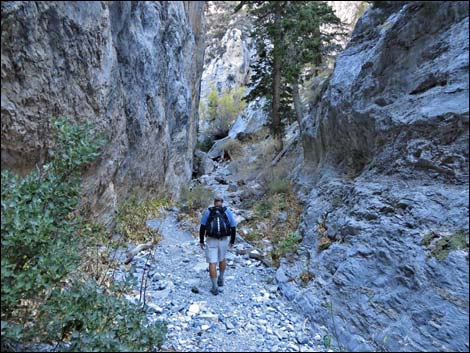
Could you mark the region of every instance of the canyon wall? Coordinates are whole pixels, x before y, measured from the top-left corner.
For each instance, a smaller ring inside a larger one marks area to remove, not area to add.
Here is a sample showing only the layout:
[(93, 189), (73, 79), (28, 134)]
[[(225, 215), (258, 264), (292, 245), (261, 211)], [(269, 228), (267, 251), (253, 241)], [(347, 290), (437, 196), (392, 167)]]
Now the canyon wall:
[(1, 167), (23, 174), (43, 162), (52, 141), (50, 117), (63, 116), (71, 120), (95, 123), (98, 129), (106, 132), (108, 142), (100, 159), (86, 171), (84, 190), (88, 206), (102, 222), (111, 223), (117, 203), (130, 194), (144, 195), (166, 191), (177, 198), (181, 186), (190, 180), (192, 172), (192, 158), (196, 140), (200, 83), (203, 66), (204, 48), (203, 2), (38, 2), (2, 2), (1, 95), (2, 130), (1, 135)]
[[(305, 204), (299, 231), (303, 236), (298, 258), (284, 260), (276, 275), (284, 294), (298, 304), (316, 325), (332, 335), (336, 331), (340, 345), (354, 351), (365, 350), (468, 350), (469, 267), (468, 246), (469, 165), (468, 2), (378, 2), (360, 18), (346, 48), (337, 58), (334, 71), (310, 106), (309, 114), (302, 120), (303, 142), (303, 162), (292, 176), (296, 181), (299, 196)], [(307, 271), (314, 275), (314, 279), (305, 285), (298, 278)]]

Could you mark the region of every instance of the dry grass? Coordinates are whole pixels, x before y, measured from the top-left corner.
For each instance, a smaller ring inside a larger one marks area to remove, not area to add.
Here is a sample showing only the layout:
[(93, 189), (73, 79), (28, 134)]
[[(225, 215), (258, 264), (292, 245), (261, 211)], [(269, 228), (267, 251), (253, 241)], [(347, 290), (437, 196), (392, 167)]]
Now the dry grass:
[(182, 192), (180, 198), (181, 206), (180, 211), (177, 216), (177, 220), (180, 224), (181, 228), (189, 231), (194, 234), (198, 232), (198, 227), (202, 214), (207, 206), (210, 205), (213, 200), (215, 195), (213, 191), (201, 185), (197, 185), (190, 189), (184, 186), (181, 187)]
[(222, 147), (225, 152), (229, 155), (231, 160), (240, 160), (243, 155), (243, 147), (242, 143), (238, 140), (234, 139), (236, 140), (228, 140)]
[(269, 166), (263, 173), (262, 177), (265, 183), (265, 191), (271, 194), (284, 193), (288, 193), (292, 189), (292, 185), (288, 179), (289, 174), (291, 171), (291, 166), (287, 164), (285, 160), (282, 160), (273, 166)]
[[(240, 161), (240, 165), (238, 169), (241, 179), (249, 179), (253, 178), (257, 175), (264, 170), (264, 174), (272, 168), (269, 167), (275, 155), (275, 147), (273, 139), (268, 139), (261, 142), (256, 142), (252, 144), (252, 145), (245, 149), (245, 158)], [(255, 154), (257, 158), (254, 161), (248, 158)]]
[[(295, 252), (301, 237), (295, 232), (300, 221), (300, 216), (302, 208), (295, 194), (289, 184), (288, 188), (284, 193), (265, 194), (263, 198), (254, 204), (252, 208), (254, 214), (253, 218), (243, 223), (249, 230), (247, 240), (251, 242), (254, 246), (262, 247), (262, 241), (266, 239), (271, 241), (274, 249), (270, 254), (274, 265), (278, 266), (280, 258), (288, 252)], [(278, 216), (282, 213), (286, 214), (285, 220), (280, 220)], [(262, 223), (266, 227), (260, 227)]]
[(317, 230), (319, 237), (318, 248), (318, 252), (320, 252), (329, 248), (332, 243), (332, 240), (328, 237), (326, 223), (326, 214), (323, 218), (322, 223), (318, 224), (317, 229)]
[(300, 279), (303, 286), (305, 287), (310, 281), (314, 279), (314, 277), (315, 277), (313, 273), (309, 271), (303, 271), (299, 276)]
[(215, 195), (213, 191), (201, 185), (197, 185), (191, 188), (182, 185), (181, 190), (180, 200), (184, 205), (182, 211), (188, 214), (194, 213), (196, 211), (205, 207), (210, 204), (213, 199)]
[(125, 237), (128, 241), (135, 242), (146, 242), (150, 240), (151, 236), (146, 225), (146, 221), (159, 216), (162, 207), (169, 206), (170, 200), (165, 196), (154, 198), (149, 198), (144, 200), (140, 200), (135, 196), (133, 196), (128, 199), (120, 203), (118, 207), (118, 212), (116, 218), (116, 230)]

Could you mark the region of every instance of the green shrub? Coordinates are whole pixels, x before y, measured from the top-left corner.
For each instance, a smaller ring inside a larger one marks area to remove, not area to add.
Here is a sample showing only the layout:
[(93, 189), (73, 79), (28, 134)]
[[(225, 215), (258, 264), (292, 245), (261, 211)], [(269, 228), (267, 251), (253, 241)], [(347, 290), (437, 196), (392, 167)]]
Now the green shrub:
[(146, 225), (146, 221), (158, 217), (160, 213), (159, 208), (169, 205), (169, 199), (165, 196), (157, 198), (151, 198), (141, 201), (140, 202), (135, 195), (122, 202), (118, 206), (118, 210), (116, 218), (116, 230), (120, 233), (125, 236), (127, 240), (134, 242), (146, 242), (152, 239), (151, 238)]
[(79, 244), (76, 235), (82, 224), (82, 219), (72, 213), (78, 205), (80, 188), (80, 169), (98, 156), (98, 150), (104, 142), (102, 137), (96, 139), (91, 133), (92, 129), (89, 125), (82, 127), (69, 125), (64, 119), (58, 119), (53, 122), (55, 134), (55, 149), (49, 153), (52, 159), (39, 170), (35, 169), (22, 180), (8, 171), (2, 171), (1, 231), (2, 265), (2, 313), (11, 313), (24, 301), (35, 297), (60, 281), (76, 266), (78, 255), (75, 249)]
[(298, 233), (294, 232), (292, 232), (285, 238), (280, 241), (276, 244), (274, 245), (274, 249), (272, 255), (272, 256), (274, 260), (279, 259), (283, 256), (289, 253), (294, 253), (297, 251), (300, 241), (301, 243), (302, 238)]
[(257, 232), (252, 231), (248, 232), (245, 236), (245, 240), (250, 241), (258, 240), (260, 237), (260, 236)]
[(228, 131), (235, 119), (238, 115), (246, 106), (246, 102), (242, 100), (244, 93), (244, 87), (237, 87), (239, 88), (234, 88), (222, 94), (219, 99), (218, 104), (217, 111), (219, 120), (218, 121), (218, 127), (224, 131)]
[(207, 115), (205, 116), (204, 116), (207, 120), (211, 121), (215, 120), (217, 116), (218, 100), (218, 94), (217, 90), (214, 85), (212, 88), (210, 92), (208, 93), (207, 98), (207, 112), (206, 110)]
[(440, 237), (437, 233), (432, 232), (423, 238), (422, 243), (430, 252), (430, 256), (435, 257), (438, 261), (442, 261), (446, 259), (450, 252), (450, 251), (468, 248), (468, 245), (466, 239), (466, 235), (468, 231), (461, 229), (452, 234), (445, 236)]
[(213, 121), (215, 125), (214, 127), (223, 131), (228, 131), (238, 115), (246, 106), (246, 102), (242, 99), (244, 95), (245, 89), (244, 87), (233, 88), (223, 93), (219, 94), (214, 85), (206, 97), (207, 105), (201, 103), (199, 109), (201, 115), (205, 120)]
[(182, 202), (187, 204), (187, 208), (188, 208), (190, 212), (203, 208), (207, 207), (213, 200), (216, 194), (211, 190), (199, 184), (190, 189), (184, 188), (183, 187), (180, 198)]
[(73, 351), (104, 351), (108, 352), (152, 350), (152, 347), (159, 347), (163, 343), (167, 329), (164, 323), (158, 323), (151, 324), (138, 306), (129, 302), (118, 294), (126, 284), (113, 287), (112, 293), (107, 293), (93, 281), (88, 280), (83, 283), (74, 283), (71, 287), (61, 290), (57, 289), (52, 292), (51, 297), (41, 312), (43, 318), (42, 322), (44, 330), (50, 340), (59, 342), (68, 337), (68, 346), (63, 345), (62, 349)]
[(119, 290), (113, 287), (102, 288), (84, 271), (83, 255), (89, 252), (94, 239), (103, 235), (99, 229), (86, 223), (77, 210), (80, 199), (80, 173), (83, 168), (97, 158), (105, 140), (103, 136), (95, 133), (91, 125), (74, 125), (63, 119), (53, 119), (53, 126), (55, 137), (54, 149), (49, 152), (49, 160), (40, 168), (34, 170), (22, 179), (7, 171), (2, 171), (1, 206), (1, 275), (2, 279), (1, 300), (1, 332), (2, 346), (20, 342), (24, 344), (41, 342), (68, 343), (62, 349), (82, 351), (93, 350), (151, 350), (160, 343), (165, 332), (163, 326), (147, 326), (146, 318), (136, 306), (119, 299)]
[(256, 217), (261, 218), (266, 218), (270, 217), (272, 208), (273, 208), (273, 203), (268, 200), (261, 200), (260, 202), (256, 203), (255, 208), (254, 206), (255, 211), (254, 213)]
[(278, 180), (273, 180), (268, 183), (268, 192), (271, 194), (276, 194), (287, 193), (291, 188), (291, 186), (288, 180), (284, 179), (276, 179)]

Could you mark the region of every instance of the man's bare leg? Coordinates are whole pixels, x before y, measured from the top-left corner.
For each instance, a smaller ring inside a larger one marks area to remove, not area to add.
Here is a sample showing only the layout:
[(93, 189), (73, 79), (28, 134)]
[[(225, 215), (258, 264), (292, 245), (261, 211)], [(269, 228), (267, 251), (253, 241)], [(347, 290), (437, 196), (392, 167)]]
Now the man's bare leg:
[(212, 283), (212, 287), (211, 291), (213, 294), (217, 294), (218, 290), (217, 282), (217, 278), (216, 263), (210, 263), (209, 266), (209, 270), (210, 278)]
[(224, 284), (224, 274), (226, 267), (226, 259), (222, 260), (224, 261), (219, 262), (219, 275), (218, 280), (217, 282), (219, 286), (223, 286)]

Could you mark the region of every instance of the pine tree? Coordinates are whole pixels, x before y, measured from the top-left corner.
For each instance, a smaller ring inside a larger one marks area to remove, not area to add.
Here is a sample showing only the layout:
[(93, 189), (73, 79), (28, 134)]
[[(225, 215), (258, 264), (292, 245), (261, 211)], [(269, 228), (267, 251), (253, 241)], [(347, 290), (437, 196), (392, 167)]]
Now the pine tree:
[[(282, 149), (282, 118), (289, 118), (293, 114), (292, 105), (294, 105), (299, 123), (302, 116), (298, 86), (302, 80), (301, 76), (302, 70), (307, 64), (314, 64), (317, 70), (322, 60), (322, 56), (338, 47), (333, 44), (336, 36), (344, 34), (341, 30), (341, 21), (335, 15), (331, 7), (325, 1), (241, 1), (234, 11), (240, 10), (244, 6), (249, 7), (249, 12), (254, 18), (254, 27), (251, 35), (255, 40), (258, 58), (251, 66), (252, 78), (248, 86), (252, 89), (245, 99), (249, 101), (265, 96), (270, 107), (271, 123), (272, 131), (278, 142), (278, 149)], [(323, 30), (325, 26), (331, 27), (329, 31)]]
[(338, 17), (334, 13), (333, 9), (324, 1), (290, 1), (288, 6), (289, 14), (285, 17), (286, 41), (288, 42), (289, 52), (284, 65), (284, 77), (291, 89), (294, 106), (299, 126), (303, 115), (298, 85), (302, 83), (302, 71), (305, 66), (312, 63), (314, 67), (314, 74), (317, 75), (324, 56), (333, 51), (337, 51), (341, 48), (336, 39), (346, 34), (343, 25)]

